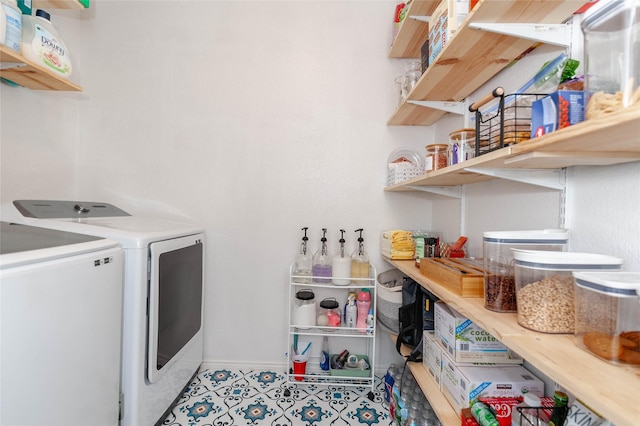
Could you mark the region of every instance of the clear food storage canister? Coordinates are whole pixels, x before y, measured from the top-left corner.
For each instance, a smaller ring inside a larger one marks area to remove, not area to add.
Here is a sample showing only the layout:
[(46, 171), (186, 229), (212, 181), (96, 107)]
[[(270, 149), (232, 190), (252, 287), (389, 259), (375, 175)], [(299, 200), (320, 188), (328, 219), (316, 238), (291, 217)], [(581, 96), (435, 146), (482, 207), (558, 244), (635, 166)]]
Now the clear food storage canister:
[(573, 276), (575, 281), (575, 338), (577, 345), (602, 359), (614, 364), (618, 364), (640, 366), (640, 272), (574, 272)]
[(600, 1), (588, 11), (582, 25), (584, 37), (585, 65), (585, 80), (587, 100), (585, 111), (585, 119), (594, 119), (633, 105), (640, 103), (640, 0), (615, 0), (606, 2)]
[(535, 331), (550, 333), (574, 333), (575, 327), (575, 302), (573, 272), (580, 271), (613, 271), (621, 269), (623, 260), (619, 258), (605, 255), (586, 253), (538, 251), (513, 249), (513, 254), (515, 261), (515, 276), (518, 323), (522, 326)]
[(447, 144), (431, 144), (426, 146), (426, 154), (425, 171), (432, 171), (439, 170), (448, 166), (449, 160), (449, 155), (448, 148), (449, 148)]
[(516, 305), (515, 284), (512, 248), (533, 250), (566, 251), (569, 235), (567, 230), (561, 229), (549, 229), (545, 230), (483, 232), (484, 283), (485, 308), (499, 312), (516, 312)]
[(467, 128), (463, 128), (449, 133), (450, 155), (449, 161), (451, 165), (459, 163), (474, 157), (475, 153), (475, 129)]

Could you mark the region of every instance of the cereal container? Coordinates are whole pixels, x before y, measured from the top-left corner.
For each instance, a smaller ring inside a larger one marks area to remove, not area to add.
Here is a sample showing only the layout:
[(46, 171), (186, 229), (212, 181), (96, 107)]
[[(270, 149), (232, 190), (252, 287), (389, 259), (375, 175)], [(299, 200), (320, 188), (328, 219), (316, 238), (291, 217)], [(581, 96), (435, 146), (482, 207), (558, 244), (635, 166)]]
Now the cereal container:
[(616, 364), (640, 366), (640, 272), (574, 272), (573, 276), (575, 281), (575, 339), (578, 346), (606, 361)]
[(485, 309), (500, 312), (516, 312), (516, 303), (514, 270), (512, 248), (533, 250), (566, 251), (569, 237), (567, 230), (561, 229), (549, 229), (545, 230), (483, 232), (484, 284)]
[(535, 331), (550, 333), (574, 333), (575, 327), (575, 300), (574, 283), (572, 272), (581, 271), (615, 271), (621, 269), (623, 260), (616, 257), (596, 254), (567, 252), (556, 252), (512, 249), (515, 262), (515, 277), (518, 323), (522, 326)]
[(585, 77), (587, 101), (585, 112), (586, 119), (599, 118), (640, 103), (640, 40), (640, 0), (615, 0), (606, 2), (601, 1), (590, 9), (582, 24), (584, 36), (585, 64)]

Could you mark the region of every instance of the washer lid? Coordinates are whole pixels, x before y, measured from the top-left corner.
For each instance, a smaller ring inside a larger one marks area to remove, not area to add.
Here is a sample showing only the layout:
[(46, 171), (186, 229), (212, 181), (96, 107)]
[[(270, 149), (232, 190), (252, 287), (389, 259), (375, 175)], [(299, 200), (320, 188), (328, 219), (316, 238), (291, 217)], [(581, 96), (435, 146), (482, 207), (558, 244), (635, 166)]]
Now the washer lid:
[(0, 221), (0, 269), (4, 269), (28, 264), (72, 256), (117, 247), (117, 242), (98, 237), (17, 224), (8, 223)]

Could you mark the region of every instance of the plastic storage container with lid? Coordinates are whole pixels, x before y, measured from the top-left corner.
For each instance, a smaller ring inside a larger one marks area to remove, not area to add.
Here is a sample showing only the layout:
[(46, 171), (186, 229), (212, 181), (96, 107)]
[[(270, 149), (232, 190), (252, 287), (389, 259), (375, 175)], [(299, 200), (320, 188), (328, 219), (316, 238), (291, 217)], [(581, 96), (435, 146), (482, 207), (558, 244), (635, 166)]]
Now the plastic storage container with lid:
[(584, 36), (585, 68), (585, 84), (587, 99), (585, 114), (586, 119), (597, 118), (630, 106), (640, 103), (640, 42), (640, 0), (615, 0), (606, 2), (601, 1), (591, 8), (584, 19), (582, 25)]
[(575, 327), (575, 306), (574, 285), (572, 273), (576, 271), (613, 271), (622, 269), (623, 260), (619, 258), (605, 255), (586, 253), (563, 252), (559, 253), (546, 251), (520, 250), (514, 249), (513, 254), (515, 261), (515, 276), (518, 323), (522, 326), (535, 331), (550, 333), (574, 333)]
[(25, 58), (46, 69), (64, 78), (68, 78), (71, 74), (72, 70), (72, 65), (69, 52), (65, 44), (59, 35), (57, 29), (50, 23), (50, 14), (39, 8), (34, 16), (23, 15), (22, 30), (22, 54)]
[(566, 251), (568, 243), (569, 233), (564, 229), (548, 229), (544, 230), (512, 231), (496, 231), (483, 233), (484, 296), (486, 308), (493, 311), (502, 312), (516, 312), (515, 277), (512, 248), (531, 250)]
[(312, 290), (308, 289), (301, 289), (296, 292), (295, 305), (291, 308), (293, 309), (292, 316), (292, 324), (301, 329), (311, 327), (316, 325), (316, 307), (315, 296)]
[(449, 162), (449, 148), (447, 144), (431, 144), (426, 146), (426, 154), (425, 171), (432, 171), (439, 170), (448, 166)]
[(614, 364), (640, 366), (640, 272), (573, 272), (575, 282), (575, 340), (577, 345), (598, 357)]

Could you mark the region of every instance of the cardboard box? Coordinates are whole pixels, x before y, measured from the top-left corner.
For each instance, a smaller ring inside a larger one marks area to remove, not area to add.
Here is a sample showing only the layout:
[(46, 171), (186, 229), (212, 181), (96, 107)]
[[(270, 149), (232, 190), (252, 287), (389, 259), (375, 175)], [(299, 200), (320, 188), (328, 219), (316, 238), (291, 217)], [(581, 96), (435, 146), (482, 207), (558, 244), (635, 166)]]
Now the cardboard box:
[(421, 68), (423, 73), (425, 72), (429, 65), (429, 39), (427, 38), (421, 47)]
[(435, 338), (435, 332), (433, 331), (425, 330), (423, 337), (423, 366), (434, 380), (441, 390), (441, 379), (442, 363), (443, 351), (441, 346), (437, 342)]
[(435, 337), (439, 340), (452, 360), (459, 363), (490, 363), (513, 364), (522, 364), (523, 360), (519, 355), (512, 351), (489, 333), (484, 330), (443, 302), (435, 302), (434, 314), (435, 322), (434, 328), (436, 333)]
[(457, 29), (459, 24), (463, 22), (469, 12), (469, 0), (443, 0), (431, 15), (429, 22), (429, 46), (428, 44), (429, 58), (428, 63), (432, 64), (437, 56), (446, 46), (448, 42)]
[(571, 405), (565, 422), (565, 426), (585, 426), (583, 425), (595, 426), (599, 425), (605, 421), (596, 413), (591, 410), (586, 406), (576, 399)]
[(557, 91), (547, 96), (532, 103), (531, 117), (531, 138), (539, 137), (543, 135), (578, 123), (584, 120), (584, 91)]
[(460, 413), (463, 408), (468, 408), (472, 402), (480, 398), (503, 397), (517, 398), (522, 397), (524, 393), (530, 392), (543, 398), (544, 395), (544, 383), (521, 365), (508, 365), (497, 368), (493, 366), (473, 366), (456, 364), (448, 357), (444, 355), (442, 366), (442, 392), (456, 412)]

